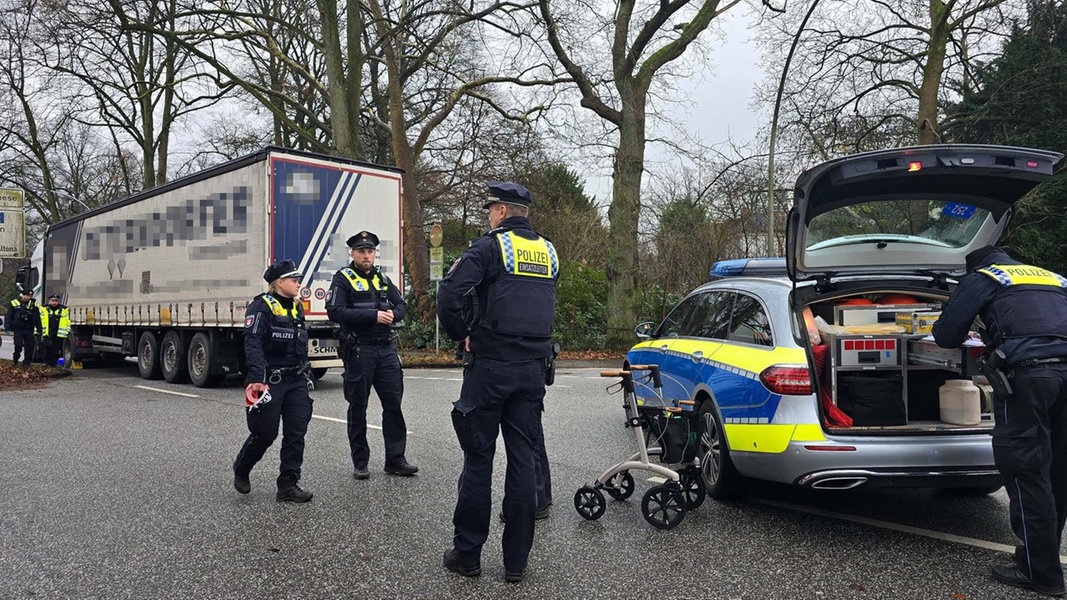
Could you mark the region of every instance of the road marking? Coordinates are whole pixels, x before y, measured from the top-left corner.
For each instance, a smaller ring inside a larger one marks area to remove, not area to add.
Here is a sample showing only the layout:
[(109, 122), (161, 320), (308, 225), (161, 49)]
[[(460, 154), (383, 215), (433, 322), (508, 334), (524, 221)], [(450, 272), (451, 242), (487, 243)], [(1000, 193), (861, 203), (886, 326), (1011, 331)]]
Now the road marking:
[[(312, 417), (317, 419), (345, 424), (347, 425), (347, 420), (313, 414)], [(366, 427), (377, 430), (382, 430), (382, 427), (367, 423)], [(412, 431), (407, 431), (407, 434), (412, 434)]]
[(157, 388), (146, 386), (139, 385), (135, 385), (132, 387), (140, 389), (157, 392), (185, 397), (196, 398), (200, 398), (201, 396), (185, 393), (173, 391)]
[(461, 382), (464, 380), (461, 378), (433, 377), (429, 377), (415, 376), (405, 375), (405, 379), (431, 380), (442, 381), (456, 381)]
[[(1015, 546), (973, 538), (874, 519), (830, 511), (766, 499), (752, 498), (754, 502), (766, 505), (828, 518), (851, 522), (950, 542), (985, 549), (1002, 552), (1014, 555)], [(1067, 564), (1067, 557), (1060, 555), (1060, 564)]]

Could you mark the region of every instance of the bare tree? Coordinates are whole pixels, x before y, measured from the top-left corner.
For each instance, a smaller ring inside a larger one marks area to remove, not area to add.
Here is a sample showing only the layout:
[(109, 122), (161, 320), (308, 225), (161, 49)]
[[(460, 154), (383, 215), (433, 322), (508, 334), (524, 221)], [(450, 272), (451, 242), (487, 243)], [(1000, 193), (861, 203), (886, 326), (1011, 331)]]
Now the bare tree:
[[(646, 122), (654, 80), (668, 64), (679, 59), (714, 19), (737, 4), (740, 0), (666, 0), (639, 4), (636, 0), (618, 0), (612, 4), (614, 15), (583, 23), (587, 15), (597, 15), (600, 5), (574, 1), (566, 6), (546, 0), (539, 0), (538, 6), (552, 51), (574, 81), (581, 95), (581, 104), (613, 127), (617, 136), (613, 165), (613, 193), (608, 213), (610, 228), (608, 247), (608, 346), (619, 348), (628, 346), (635, 317), (634, 296), (638, 258), (638, 229), (646, 136)], [(608, 56), (595, 52), (585, 40), (605, 34), (609, 40)], [(596, 64), (610, 65), (610, 72), (602, 73)]]
[[(838, 0), (825, 0), (814, 10), (817, 0), (772, 21), (777, 34), (764, 38), (771, 71), (783, 75), (774, 85), (782, 87), (782, 145), (803, 155), (825, 158), (848, 152), (898, 145), (940, 143), (942, 111), (952, 95), (950, 83), (966, 85), (971, 69), (997, 47), (997, 40), (1011, 29), (1009, 15), (1024, 10), (1024, 0), (863, 0), (845, 3)], [(798, 42), (791, 66), (781, 64), (785, 49), (794, 41)], [(769, 103), (774, 94), (768, 84), (762, 95)]]

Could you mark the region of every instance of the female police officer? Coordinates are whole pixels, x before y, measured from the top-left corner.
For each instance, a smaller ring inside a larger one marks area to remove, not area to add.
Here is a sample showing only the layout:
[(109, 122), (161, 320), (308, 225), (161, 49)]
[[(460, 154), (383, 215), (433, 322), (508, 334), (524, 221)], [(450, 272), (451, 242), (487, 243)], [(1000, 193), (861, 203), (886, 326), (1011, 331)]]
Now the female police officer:
[(248, 407), (247, 424), (250, 434), (240, 450), (234, 464), (234, 488), (243, 495), (250, 492), (249, 473), (277, 436), (279, 421), (282, 421), (282, 437), (280, 474), (277, 480), (277, 500), (302, 503), (311, 500), (313, 494), (298, 487), (304, 448), (304, 438), (312, 413), (312, 401), (308, 393), (307, 335), (302, 307), (296, 297), (299, 292), (301, 275), (294, 262), (286, 260), (271, 265), (263, 275), (269, 286), (268, 292), (255, 297), (246, 310), (244, 343), (247, 366), (245, 401)]

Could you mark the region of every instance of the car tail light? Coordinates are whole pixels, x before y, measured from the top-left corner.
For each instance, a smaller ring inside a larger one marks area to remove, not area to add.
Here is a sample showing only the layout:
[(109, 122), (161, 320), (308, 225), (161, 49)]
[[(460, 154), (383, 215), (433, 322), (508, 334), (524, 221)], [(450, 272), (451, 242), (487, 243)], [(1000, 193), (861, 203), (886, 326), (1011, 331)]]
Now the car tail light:
[(796, 365), (772, 365), (761, 372), (759, 377), (764, 386), (773, 393), (788, 395), (806, 395), (812, 393), (811, 374), (809, 367)]
[(919, 161), (913, 161), (908, 163), (907, 171), (912, 172), (918, 171), (922, 169), (922, 163)]
[(852, 452), (856, 451), (856, 446), (841, 446), (819, 445), (805, 445), (804, 448), (810, 451), (845, 452)]

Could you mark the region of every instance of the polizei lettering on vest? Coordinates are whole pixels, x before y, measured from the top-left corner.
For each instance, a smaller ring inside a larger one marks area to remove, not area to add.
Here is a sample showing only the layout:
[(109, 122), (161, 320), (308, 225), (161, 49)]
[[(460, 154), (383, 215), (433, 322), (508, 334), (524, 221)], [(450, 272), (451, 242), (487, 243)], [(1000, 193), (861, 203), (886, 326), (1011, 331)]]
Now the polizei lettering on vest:
[(1051, 276), (1050, 272), (1044, 269), (1032, 267), (1013, 267), (1009, 266), (1004, 268), (1005, 271), (1014, 276), (1033, 276), (1040, 277)]
[(516, 256), (519, 261), (529, 261), (547, 264), (549, 261), (547, 252), (541, 251), (534, 251), (523, 248), (516, 248)]

